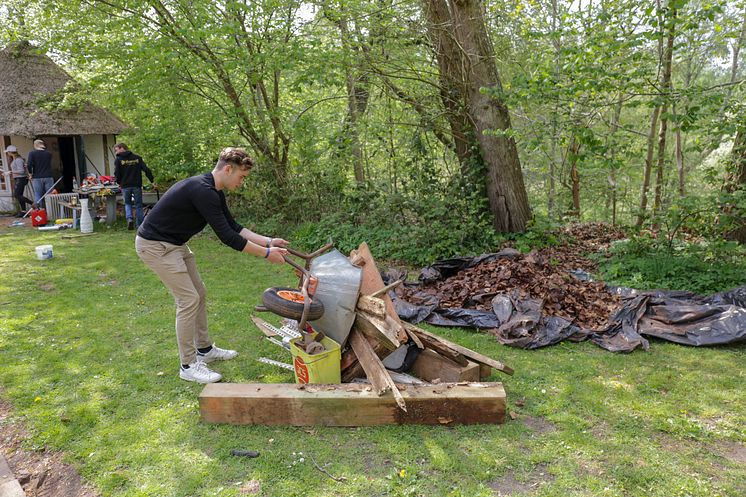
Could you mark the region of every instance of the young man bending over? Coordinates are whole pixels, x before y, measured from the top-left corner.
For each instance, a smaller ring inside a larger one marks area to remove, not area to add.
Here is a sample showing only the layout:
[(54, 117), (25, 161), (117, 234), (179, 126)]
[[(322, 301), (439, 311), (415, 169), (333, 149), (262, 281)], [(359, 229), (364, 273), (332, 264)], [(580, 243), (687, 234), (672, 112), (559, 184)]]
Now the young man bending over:
[(253, 165), (253, 161), (242, 148), (224, 148), (212, 172), (183, 180), (171, 187), (155, 205), (138, 229), (135, 244), (137, 255), (158, 276), (174, 297), (176, 308), (176, 333), (181, 365), (179, 378), (200, 383), (220, 382), (222, 375), (209, 369), (205, 364), (217, 360), (229, 360), (237, 356), (237, 352), (216, 347), (208, 332), (206, 308), (206, 290), (197, 268), (194, 255), (187, 244), (188, 240), (201, 231), (209, 224), (224, 244), (238, 251), (266, 258), (270, 263), (283, 264), (288, 242), (280, 238), (272, 238), (254, 233), (236, 222), (227, 208), (224, 190), (232, 191), (240, 187)]

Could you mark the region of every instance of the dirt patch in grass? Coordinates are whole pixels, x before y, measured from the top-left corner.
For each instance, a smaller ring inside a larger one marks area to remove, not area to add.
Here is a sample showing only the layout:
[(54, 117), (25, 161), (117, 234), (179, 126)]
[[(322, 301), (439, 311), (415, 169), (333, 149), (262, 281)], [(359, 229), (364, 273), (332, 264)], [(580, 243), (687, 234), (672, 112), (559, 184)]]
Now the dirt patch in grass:
[(592, 426), (589, 431), (595, 438), (599, 439), (603, 439), (607, 438), (612, 431), (613, 431), (609, 424), (602, 420), (593, 426)]
[(61, 453), (44, 450), (33, 451), (22, 448), (22, 443), (28, 436), (28, 432), (20, 422), (12, 421), (10, 417), (11, 409), (9, 404), (0, 399), (0, 450), (7, 460), (11, 469), (18, 480), (27, 496), (62, 497), (97, 497), (101, 495), (82, 483), (81, 477), (73, 467), (62, 462), (63, 457)]
[(746, 464), (746, 447), (743, 443), (727, 441), (721, 441), (716, 444), (715, 448), (718, 453), (724, 457), (736, 463)]
[(516, 479), (514, 471), (510, 471), (502, 477), (492, 481), (487, 485), (494, 491), (494, 495), (498, 497), (505, 497), (514, 495), (520, 493), (532, 493), (538, 489), (541, 485), (552, 482), (555, 478), (548, 473), (546, 464), (536, 465), (526, 479), (522, 480)]
[(522, 416), (521, 420), (523, 424), (537, 435), (542, 435), (546, 433), (550, 433), (556, 431), (556, 426), (552, 423), (541, 417), (527, 416)]
[[(8, 228), (14, 223), (18, 221), (23, 222), (24, 226), (31, 227), (31, 218), (27, 217), (23, 219), (10, 215), (0, 215), (0, 228)], [(14, 226), (13, 229), (23, 229), (23, 227), (18, 226)]]

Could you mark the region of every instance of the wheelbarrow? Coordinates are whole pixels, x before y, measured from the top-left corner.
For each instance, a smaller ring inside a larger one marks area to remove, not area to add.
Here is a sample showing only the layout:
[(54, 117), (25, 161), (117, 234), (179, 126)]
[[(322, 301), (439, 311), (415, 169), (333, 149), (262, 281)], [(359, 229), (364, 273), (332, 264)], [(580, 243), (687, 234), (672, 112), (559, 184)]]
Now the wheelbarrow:
[(324, 351), (323, 345), (319, 342), (324, 338), (323, 332), (312, 329), (307, 321), (314, 321), (322, 317), (324, 313), (324, 307), (322, 303), (312, 299), (319, 281), (309, 272), (311, 260), (332, 248), (334, 244), (330, 243), (313, 252), (308, 254), (293, 249), (287, 248), (288, 253), (304, 260), (306, 265), (302, 266), (287, 255), (283, 257), (287, 263), (294, 267), (299, 275), (299, 281), (298, 288), (282, 287), (271, 287), (264, 291), (262, 297), (262, 306), (257, 307), (256, 311), (269, 311), (280, 316), (298, 321), (298, 329), (303, 339), (297, 345), (310, 354)]

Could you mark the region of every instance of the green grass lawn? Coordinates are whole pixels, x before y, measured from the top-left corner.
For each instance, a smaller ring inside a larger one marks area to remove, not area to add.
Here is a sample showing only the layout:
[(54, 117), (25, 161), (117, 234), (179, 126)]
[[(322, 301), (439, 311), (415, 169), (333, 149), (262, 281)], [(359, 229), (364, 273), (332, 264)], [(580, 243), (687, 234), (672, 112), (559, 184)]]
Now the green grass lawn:
[[(504, 347), (488, 335), (454, 329), (428, 329), (514, 367), (515, 376), (496, 375), (490, 379), (504, 382), (510, 410), (517, 416), (503, 425), (451, 427), (390, 426), (369, 428), (281, 427), (207, 425), (199, 421), (198, 396), (203, 386), (179, 380), (172, 298), (134, 253), (134, 233), (98, 226), (96, 235), (63, 240), (65, 232), (40, 232), (26, 228), (0, 228), (0, 393), (32, 433), (26, 447), (60, 449), (88, 482), (107, 496), (227, 496), (250, 495), (281, 496), (490, 496), (502, 494), (546, 496), (746, 496), (746, 347), (691, 348), (653, 340), (650, 351), (623, 355), (606, 352), (589, 343), (569, 343), (530, 352)], [(249, 319), (265, 287), (297, 283), (290, 266), (273, 266), (260, 259), (235, 252), (205, 234), (190, 242), (208, 289), (211, 332), (218, 345), (240, 350), (238, 359), (214, 366), (230, 382), (293, 382), (293, 373), (257, 362), (260, 355), (289, 362), (289, 354), (265, 340)], [(35, 245), (54, 244), (54, 259), (37, 261)], [(230, 449), (260, 450), (256, 460), (230, 456)], [(338, 483), (317, 469), (311, 458), (331, 474), (346, 479)]]

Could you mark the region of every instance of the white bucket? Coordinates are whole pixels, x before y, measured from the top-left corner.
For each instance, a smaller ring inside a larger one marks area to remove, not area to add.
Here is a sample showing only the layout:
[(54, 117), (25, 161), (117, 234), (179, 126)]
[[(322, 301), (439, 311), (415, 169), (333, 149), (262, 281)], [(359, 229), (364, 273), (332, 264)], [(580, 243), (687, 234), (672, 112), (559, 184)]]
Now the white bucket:
[(41, 246), (36, 246), (35, 250), (36, 250), (37, 259), (42, 260), (51, 259), (53, 256), (53, 245), (39, 245)]

